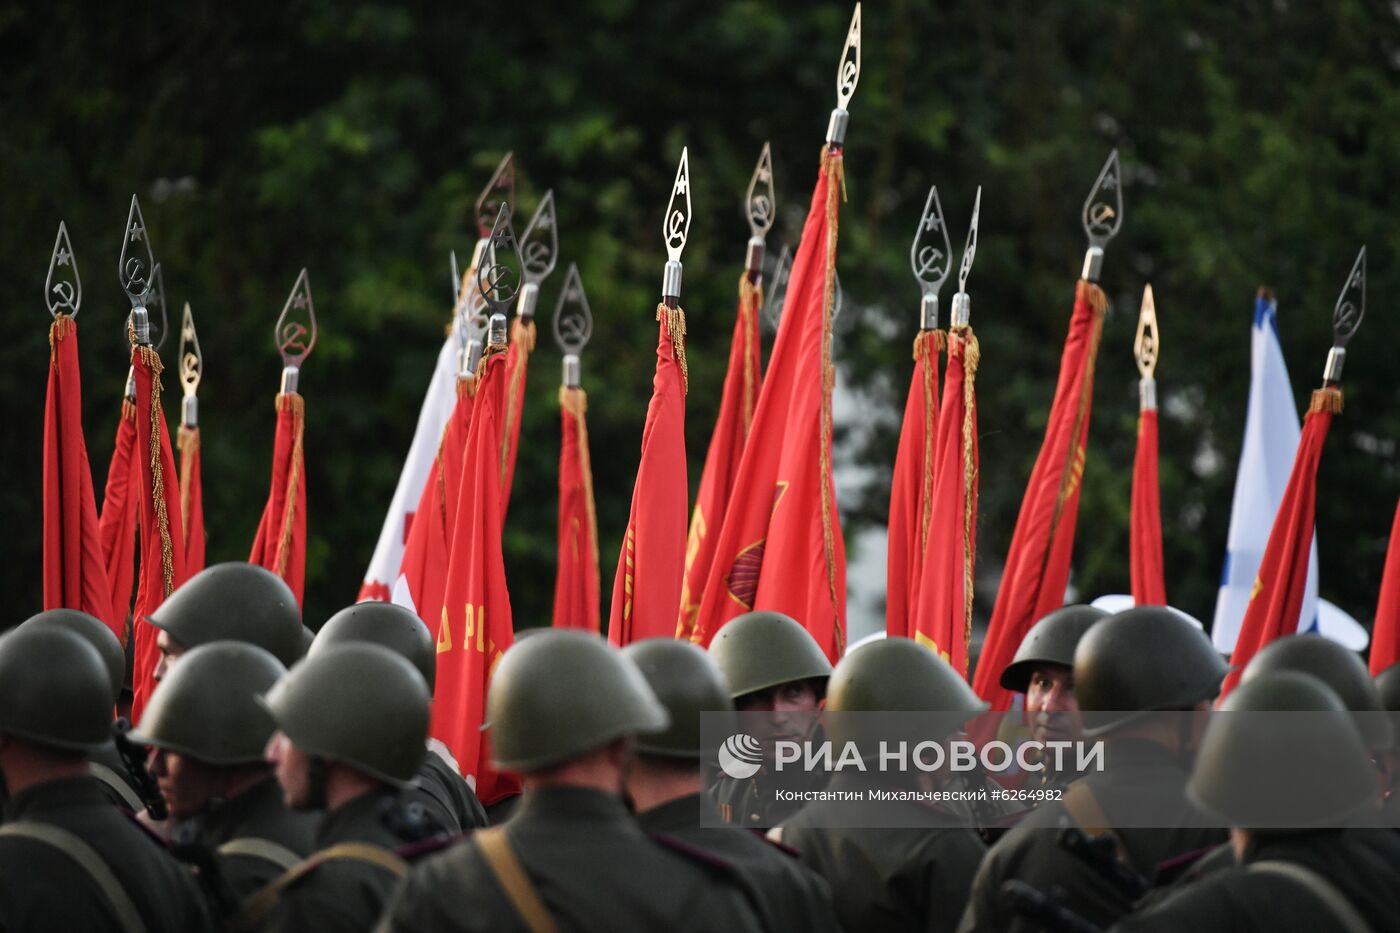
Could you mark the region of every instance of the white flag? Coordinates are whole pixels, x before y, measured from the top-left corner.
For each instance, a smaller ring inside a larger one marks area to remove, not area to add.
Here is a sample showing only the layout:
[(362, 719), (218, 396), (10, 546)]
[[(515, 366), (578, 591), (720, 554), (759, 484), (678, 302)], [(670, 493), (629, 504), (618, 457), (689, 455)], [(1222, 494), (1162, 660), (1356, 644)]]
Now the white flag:
[[(1251, 336), (1251, 378), (1244, 438), (1234, 492), (1225, 561), (1212, 630), (1213, 645), (1223, 654), (1232, 654), (1253, 588), (1269, 535), (1292, 469), (1301, 432), (1295, 399), (1278, 337), (1275, 299), (1260, 296), (1257, 300)], [(1317, 615), (1317, 549), (1314, 535), (1306, 585), (1300, 616), (1305, 630), (1315, 628)]]
[(454, 325), (453, 332), (448, 335), (438, 356), (419, 416), (414, 436), (357, 600), (390, 600), (392, 587), (399, 575), (409, 523), (419, 501), (444, 430), (456, 400), (456, 382), (459, 365), (459, 343)]

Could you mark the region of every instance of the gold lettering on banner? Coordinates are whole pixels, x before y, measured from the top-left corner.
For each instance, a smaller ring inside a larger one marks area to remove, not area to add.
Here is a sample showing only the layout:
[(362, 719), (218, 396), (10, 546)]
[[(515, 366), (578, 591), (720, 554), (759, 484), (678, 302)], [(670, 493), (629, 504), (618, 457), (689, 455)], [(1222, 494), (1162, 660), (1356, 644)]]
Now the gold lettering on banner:
[(451, 650), (453, 645), (450, 630), (449, 614), (445, 605), (442, 611), (440, 626), (436, 646), (436, 651), (440, 654)]

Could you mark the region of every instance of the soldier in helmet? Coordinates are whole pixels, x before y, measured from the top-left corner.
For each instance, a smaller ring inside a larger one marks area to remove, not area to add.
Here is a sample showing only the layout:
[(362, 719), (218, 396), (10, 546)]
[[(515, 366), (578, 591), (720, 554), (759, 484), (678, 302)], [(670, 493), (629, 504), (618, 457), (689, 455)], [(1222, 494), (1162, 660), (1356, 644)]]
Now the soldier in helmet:
[(423, 678), (406, 659), (378, 645), (358, 643), (331, 646), (299, 662), (264, 698), (276, 728), (266, 750), (288, 805), (298, 810), (325, 810), (316, 834), (314, 854), (254, 895), (244, 913), (242, 924), (270, 931), (360, 931), (370, 929), (408, 865), (397, 850), (416, 838), (412, 827), (406, 825), (399, 792), (415, 775), (425, 752), (430, 700)]
[(499, 662), (489, 688), (487, 708), (494, 758), (499, 766), (520, 774), (525, 790), (520, 804), (507, 824), (480, 831), (416, 865), (397, 892), (379, 931), (493, 931), (519, 929), (711, 931), (759, 929), (758, 920), (730, 864), (668, 837), (649, 838), (634, 822), (622, 802), (624, 774), (636, 736), (664, 730), (669, 718), (636, 667), (601, 638), (577, 631), (551, 630), (514, 644)]
[(737, 868), (748, 885), (766, 930), (836, 931), (830, 889), (822, 878), (802, 865), (792, 850), (773, 844), (747, 831), (700, 826), (702, 814), (717, 820), (713, 801), (703, 793), (701, 763), (714, 752), (701, 746), (701, 715), (707, 711), (733, 719), (733, 706), (722, 673), (702, 648), (671, 638), (650, 638), (631, 644), (622, 653), (638, 667), (671, 718), (667, 730), (637, 738), (637, 756), (627, 773), (627, 791), (636, 809), (637, 822), (649, 834), (663, 833), (723, 857)]
[[(1273, 724), (1244, 716), (1219, 715), (1206, 733), (1187, 792), (1200, 807), (1229, 824), (1236, 865), (1186, 887), (1167, 900), (1139, 914), (1127, 917), (1114, 929), (1129, 933), (1190, 930), (1196, 933), (1302, 930), (1377, 931), (1397, 929), (1400, 907), (1400, 838), (1393, 831), (1341, 828), (1377, 805), (1377, 788), (1365, 739), (1335, 692), (1311, 675), (1281, 668), (1256, 675), (1233, 691), (1220, 707), (1223, 713), (1291, 712), (1308, 714), (1296, 723)], [(1315, 766), (1287, 767), (1298, 756), (1306, 756)], [(1277, 826), (1281, 817), (1290, 828), (1256, 829), (1248, 827)]]
[(209, 566), (192, 576), (145, 619), (159, 630), (156, 643), (161, 655), (153, 675), (158, 682), (183, 653), (206, 642), (229, 640), (251, 643), (269, 652), (288, 668), (304, 654), (301, 615), (294, 594), (280, 577), (264, 568), (249, 563), (231, 562)]
[[(21, 624), (27, 626), (58, 626), (78, 634), (96, 649), (104, 662), (112, 689), (114, 708), (123, 686), (125, 674), (125, 651), (115, 635), (107, 625), (95, 617), (77, 610), (59, 608), (39, 613)], [(109, 740), (89, 752), (89, 770), (102, 784), (111, 802), (129, 812), (136, 813), (143, 809), (142, 788), (118, 750), (115, 739), (109, 736)]]
[[(831, 883), (838, 919), (845, 930), (951, 931), (956, 925), (985, 848), (977, 833), (951, 809), (907, 798), (862, 802), (858, 818), (849, 818), (839, 801), (810, 802), (769, 834), (798, 849), (804, 860)], [(838, 771), (827, 788), (855, 792), (877, 787), (893, 791), (935, 791), (947, 786), (953, 775), (876, 768), (877, 743), (942, 741), (986, 706), (955, 671), (934, 652), (910, 639), (895, 637), (865, 645), (842, 659), (832, 673), (827, 698), (830, 737), (837, 748), (854, 741), (870, 764), (869, 772)], [(917, 730), (906, 736), (903, 722), (876, 729), (859, 713), (934, 713), (920, 718)]]
[(155, 689), (131, 740), (148, 747), (147, 768), (156, 780), (174, 824), (172, 834), (179, 852), (201, 868), (201, 878), (218, 912), (232, 919), (246, 898), (305, 858), (312, 849), (315, 815), (289, 810), (263, 752), (273, 732), (273, 720), (259, 700), (287, 671), (270, 653), (250, 644), (222, 640), (191, 649)]
[(721, 774), (712, 792), (724, 821), (754, 829), (769, 829), (796, 811), (802, 804), (777, 799), (773, 791), (770, 768), (776, 741), (803, 741), (815, 733), (832, 666), (817, 642), (795, 619), (777, 612), (758, 611), (742, 614), (720, 628), (708, 650), (724, 674), (738, 713), (765, 713), (763, 731), (755, 736), (764, 748), (765, 764), (753, 777), (740, 780)]
[(26, 626), (0, 637), (0, 785), (4, 802), (0, 850), (0, 929), (16, 931), (145, 930), (151, 933), (207, 930), (211, 924), (195, 881), (154, 839), (109, 803), (99, 782), (89, 774), (86, 752), (108, 740), (112, 709), (111, 681), (100, 654), (77, 634), (56, 625)]
[[(1118, 855), (1117, 869), (1151, 879), (1164, 862), (1208, 848), (1224, 839), (1186, 799), (1185, 786), (1204, 716), (1228, 670), (1202, 632), (1166, 607), (1140, 606), (1096, 621), (1081, 638), (1075, 653), (1073, 675), (1078, 704), (1086, 719), (1085, 736), (1104, 739), (1106, 771), (1091, 773), (1069, 785), (1061, 799), (1041, 806), (990, 848), (976, 878), (959, 931), (1032, 931), (1040, 927), (1011, 912), (1001, 896), (1003, 882), (1016, 879), (1042, 892), (1055, 892), (1064, 906), (1098, 924), (1110, 923), (1128, 912), (1134, 898), (1115, 878), (1065, 849), (1059, 827), (1070, 827), (1090, 839), (1111, 834)], [(1135, 804), (1153, 807), (1157, 828), (1122, 827), (1114, 815)], [(1154, 711), (1201, 711), (1199, 720), (1154, 716)]]
[[(415, 613), (404, 607), (390, 603), (372, 601), (355, 604), (338, 612), (322, 626), (307, 654), (313, 656), (331, 645), (355, 642), (367, 642), (381, 645), (403, 656), (415, 666), (426, 682), (431, 696), (435, 686), (436, 647), (427, 626)], [(408, 803), (421, 805), (449, 833), (488, 825), (486, 812), (473, 790), (461, 774), (459, 766), (447, 746), (438, 739), (430, 737), (427, 742), (428, 753), (405, 794)]]

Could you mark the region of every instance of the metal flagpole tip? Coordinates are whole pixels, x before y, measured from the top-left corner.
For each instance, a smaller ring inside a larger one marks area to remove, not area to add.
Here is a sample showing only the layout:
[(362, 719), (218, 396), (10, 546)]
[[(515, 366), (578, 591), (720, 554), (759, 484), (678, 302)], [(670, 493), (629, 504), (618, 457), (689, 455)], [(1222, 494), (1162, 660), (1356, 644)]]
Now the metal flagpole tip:
[(972, 215), (959, 268), (959, 290), (954, 298), (949, 328), (967, 327), (970, 319), (970, 297), (966, 291), (966, 285), (976, 254), (980, 213), (981, 186), (976, 193)]
[(1137, 366), (1140, 373), (1140, 407), (1144, 410), (1153, 410), (1157, 408), (1155, 390), (1155, 368), (1159, 359), (1160, 342), (1153, 290), (1149, 282), (1145, 285), (1133, 348)]
[(745, 205), (751, 236), (748, 243), (745, 267), (752, 282), (761, 279), (766, 237), (775, 220), (775, 201), (770, 142), (765, 142), (746, 191)]
[[(502, 203), (489, 233), (488, 245), (477, 271), (477, 291), (489, 310), (491, 316), (499, 315), (504, 316), (515, 301), (524, 283), (524, 262), (511, 220), (512, 206)], [(488, 331), (492, 325), (488, 319)]]
[[(147, 302), (148, 322), (152, 335), (154, 348), (158, 353), (163, 346), (169, 330), (165, 291), (162, 263), (157, 262), (154, 267), (152, 277), (153, 285)], [(156, 305), (159, 309), (159, 325), (149, 315)]]
[(451, 250), (449, 256), (450, 270), (452, 282), (452, 292), (454, 313), (460, 310), (461, 297), (462, 293), (461, 280), (461, 276), (459, 272), (458, 261), (454, 250)]
[(55, 317), (62, 313), (75, 318), (80, 307), (82, 295), (82, 288), (76, 259), (70, 242), (65, 223), (60, 221), (45, 283), (45, 297), (50, 314)]
[(1089, 244), (1086, 254), (1081, 278), (1087, 281), (1097, 283), (1101, 272), (1104, 249), (1121, 228), (1123, 212), (1121, 168), (1118, 151), (1115, 147), (1108, 157), (1083, 205), (1081, 221)]
[(314, 347), (318, 330), (307, 269), (302, 268), (275, 326), (275, 341), (284, 364), (281, 393), (296, 393), (299, 369)]
[(119, 280), (132, 305), (131, 321), (137, 345), (149, 345), (149, 321), (144, 303), (151, 291), (155, 262), (146, 226), (137, 196), (133, 194), (123, 238), (123, 245), (119, 259)]
[(186, 302), (183, 307), (179, 353), (180, 359), (179, 379), (182, 387), (183, 396), (182, 411), (182, 423), (187, 427), (196, 427), (198, 422), (197, 405), (197, 390), (202, 378), (203, 362), (202, 353), (192, 315), (190, 304)]
[(941, 289), (951, 270), (951, 247), (946, 224), (935, 184), (930, 189), (910, 249), (910, 261), (912, 272), (921, 289), (920, 327), (923, 331), (937, 329), (939, 296)]
[(838, 63), (836, 88), (837, 94), (837, 104), (831, 114), (827, 134), (827, 143), (834, 148), (844, 144), (849, 117), (848, 106), (859, 80), (861, 68), (861, 4), (857, 2), (848, 30), (841, 57)]
[(520, 292), (517, 307), (517, 316), (526, 320), (533, 319), (537, 304), (540, 285), (553, 271), (557, 262), (558, 250), (557, 219), (552, 188), (546, 192), (521, 237), (521, 253), (525, 282)]
[(688, 158), (688, 147), (683, 147), (663, 224), (663, 236), (668, 257), (664, 272), (662, 292), (663, 299), (679, 300), (682, 274), (681, 257), (687, 242), (692, 215)]
[(489, 238), (495, 220), (502, 205), (508, 205), (513, 215), (515, 204), (516, 182), (513, 151), (508, 151), (502, 159), (475, 203), (475, 219), (480, 241)]
[(760, 320), (770, 332), (776, 332), (780, 322), (791, 266), (791, 248), (785, 243), (781, 249), (774, 267), (771, 287), (768, 291)]
[(580, 354), (591, 338), (593, 326), (593, 319), (581, 278), (576, 264), (570, 262), (564, 285), (555, 308), (552, 322), (555, 341), (564, 355), (563, 376), (563, 385), (570, 388), (578, 387), (580, 372)]
[(1333, 332), (1333, 346), (1329, 352), (1324, 374), (1324, 382), (1328, 384), (1340, 383), (1346, 352), (1345, 348), (1358, 329), (1365, 315), (1366, 303), (1366, 247), (1362, 245), (1335, 305), (1332, 318)]

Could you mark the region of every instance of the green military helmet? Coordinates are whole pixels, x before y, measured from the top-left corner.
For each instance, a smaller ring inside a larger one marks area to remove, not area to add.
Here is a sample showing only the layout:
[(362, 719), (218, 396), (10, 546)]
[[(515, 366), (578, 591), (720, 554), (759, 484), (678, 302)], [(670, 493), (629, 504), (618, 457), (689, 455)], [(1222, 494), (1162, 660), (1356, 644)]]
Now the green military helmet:
[(839, 714), (873, 712), (930, 714), (917, 717), (924, 738), (939, 739), (959, 729), (968, 718), (989, 708), (958, 673), (933, 650), (905, 637), (889, 637), (871, 642), (844, 656), (834, 669), (829, 680), (825, 709), (829, 714), (827, 728), (832, 740), (843, 745), (847, 741), (910, 738), (900, 734), (913, 724), (905, 722), (873, 723)]
[(1024, 693), (1028, 691), (1031, 678), (1036, 668), (1049, 664), (1058, 665), (1068, 669), (1073, 667), (1074, 653), (1080, 639), (1093, 623), (1107, 616), (1107, 611), (1088, 605), (1073, 604), (1064, 606), (1049, 613), (1033, 625), (1022, 640), (1013, 659), (1004, 669), (1000, 678), (1000, 684), (1004, 689)]
[(598, 636), (578, 631), (558, 629), (542, 632), (513, 645), (499, 661), (489, 686), (487, 710), (494, 760), (502, 767), (517, 771), (531, 771), (568, 761), (625, 736), (658, 732), (668, 727), (669, 717), (636, 665)]
[[(1085, 720), (1085, 735), (1099, 735), (1138, 719), (1148, 711), (1186, 709), (1215, 697), (1228, 668), (1202, 631), (1164, 606), (1138, 606), (1099, 620), (1083, 635), (1075, 651), (1073, 669), (1076, 698)], [(1117, 713), (1097, 716), (1093, 713)]]
[(97, 650), (105, 665), (112, 688), (112, 702), (115, 703), (123, 687), (126, 669), (126, 652), (118, 638), (105, 623), (90, 614), (73, 609), (59, 608), (44, 611), (26, 620), (22, 625), (56, 625), (78, 634)]
[[(1264, 829), (1338, 826), (1363, 806), (1379, 800), (1377, 777), (1361, 735), (1341, 698), (1321, 681), (1311, 675), (1288, 669), (1261, 673), (1228, 694), (1206, 730), (1186, 792), (1195, 805), (1237, 827)], [(1305, 714), (1275, 717), (1231, 715), (1268, 712)]]
[(732, 698), (737, 698), (786, 683), (811, 679), (827, 679), (831, 674), (832, 668), (829, 660), (813, 636), (794, 619), (781, 613), (769, 611), (755, 611), (738, 616), (720, 628), (708, 650), (726, 676)]
[(426, 751), (430, 699), (421, 675), (406, 659), (381, 646), (365, 643), (333, 645), (298, 663), (267, 694), (264, 700), (278, 729), (297, 747), (310, 756), (340, 763), (386, 783), (402, 787), (414, 777)]
[(716, 730), (726, 735), (733, 733), (734, 707), (723, 674), (716, 663), (704, 650), (689, 642), (666, 637), (639, 640), (623, 649), (623, 655), (638, 668), (669, 716), (670, 725), (663, 731), (638, 737), (637, 744), (638, 753), (671, 758), (698, 759), (707, 757), (714, 750), (704, 748), (701, 737), (701, 714), (708, 712), (727, 719), (727, 724)]
[(425, 623), (412, 611), (402, 606), (386, 602), (370, 601), (355, 604), (339, 611), (321, 627), (308, 654), (314, 655), (329, 645), (351, 642), (366, 642), (378, 644), (404, 657), (417, 668), (427, 684), (431, 695), (435, 684), (436, 644)]
[(1400, 712), (1400, 662), (1385, 668), (1375, 676), (1374, 681), (1380, 703), (1383, 709), (1389, 712)]
[(316, 632), (311, 629), (303, 623), (301, 627), (301, 653), (300, 657), (304, 657), (308, 654), (316, 636)]
[(147, 619), (188, 649), (213, 641), (232, 640), (254, 644), (270, 652), (287, 667), (297, 662), (303, 653), (301, 616), (295, 596), (283, 580), (267, 569), (248, 563), (230, 562), (209, 566), (193, 576), (173, 592)]
[(219, 641), (193, 648), (157, 685), (131, 737), (133, 742), (181, 753), (213, 766), (230, 766), (260, 762), (274, 728), (273, 718), (260, 700), (286, 673), (286, 669), (270, 652), (245, 642)]
[(1376, 687), (1359, 656), (1336, 642), (1316, 634), (1301, 634), (1276, 639), (1258, 651), (1245, 668), (1241, 677), (1242, 684), (1266, 673), (1281, 670), (1290, 670), (1312, 675), (1332, 689), (1351, 712), (1361, 714), (1356, 721), (1367, 744), (1375, 752), (1390, 748), (1393, 739), (1390, 721), (1381, 714), (1382, 706)]
[(76, 751), (92, 750), (110, 739), (113, 705), (109, 672), (100, 654), (82, 636), (58, 624), (20, 627), (0, 637), (0, 735), (11, 735), (47, 746)]

